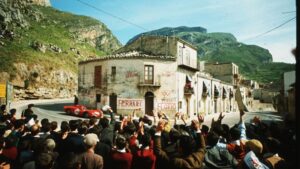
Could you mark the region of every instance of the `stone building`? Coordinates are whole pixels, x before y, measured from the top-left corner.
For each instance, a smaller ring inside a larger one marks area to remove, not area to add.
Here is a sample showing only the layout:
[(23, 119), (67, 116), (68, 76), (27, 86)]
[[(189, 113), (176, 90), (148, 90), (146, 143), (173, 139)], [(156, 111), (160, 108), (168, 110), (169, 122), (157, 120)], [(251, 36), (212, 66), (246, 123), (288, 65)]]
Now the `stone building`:
[[(97, 59), (83, 61), (79, 63), (78, 90), (79, 103), (89, 107), (100, 108), (107, 104), (111, 106), (116, 113), (121, 114), (129, 114), (135, 109), (141, 109), (140, 113), (152, 114), (152, 110), (162, 111), (171, 116), (176, 112), (186, 113), (190, 118), (200, 113), (209, 114), (219, 112), (228, 112), (237, 111), (237, 105), (234, 97), (235, 89), (232, 83), (220, 80), (203, 71), (205, 64), (197, 61), (197, 52), (195, 47), (188, 43), (176, 37), (156, 36), (142, 36), (117, 51), (112, 55), (105, 56)], [(236, 67), (231, 78), (234, 74), (238, 74)]]
[(239, 73), (239, 69), (237, 65), (233, 63), (221, 63), (215, 62), (217, 63), (205, 63), (205, 66), (204, 71), (209, 73), (215, 78), (231, 84), (236, 85), (238, 84), (240, 75)]
[(78, 94), (80, 103), (92, 107), (99, 107), (108, 104), (119, 114), (126, 114), (132, 112), (133, 109), (140, 109), (147, 114), (151, 114), (153, 110), (163, 111), (169, 114), (173, 113), (177, 111), (182, 111), (189, 114), (196, 114), (194, 107), (195, 99), (194, 82), (196, 73), (198, 70), (197, 53), (196, 48), (181, 39), (166, 37), (155, 37), (150, 36), (146, 37), (141, 37), (132, 43), (126, 46), (115, 54), (106, 56), (98, 59), (83, 61), (79, 63), (79, 90)]

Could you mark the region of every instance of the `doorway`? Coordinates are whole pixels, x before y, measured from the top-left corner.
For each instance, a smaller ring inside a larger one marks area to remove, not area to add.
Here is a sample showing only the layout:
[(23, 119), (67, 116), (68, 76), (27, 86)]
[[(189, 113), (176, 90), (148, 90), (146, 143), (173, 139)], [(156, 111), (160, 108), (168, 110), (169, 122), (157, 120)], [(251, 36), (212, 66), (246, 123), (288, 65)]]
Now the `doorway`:
[(154, 94), (151, 92), (146, 92), (145, 97), (145, 113), (148, 115), (153, 115), (152, 110), (153, 112), (154, 106)]
[(109, 97), (109, 102), (110, 106), (115, 114), (116, 112), (117, 114), (117, 95), (114, 93), (112, 93)]

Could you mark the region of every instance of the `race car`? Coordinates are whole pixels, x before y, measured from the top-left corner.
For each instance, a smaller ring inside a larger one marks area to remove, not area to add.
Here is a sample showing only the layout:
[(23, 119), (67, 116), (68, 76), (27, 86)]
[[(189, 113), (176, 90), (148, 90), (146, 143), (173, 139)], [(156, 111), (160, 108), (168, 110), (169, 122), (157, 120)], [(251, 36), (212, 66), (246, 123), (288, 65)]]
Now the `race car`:
[(69, 106), (64, 106), (64, 111), (69, 115), (73, 115), (86, 118), (91, 118), (95, 117), (96, 118), (100, 118), (102, 116), (103, 112), (100, 110), (88, 110), (85, 106), (81, 105), (73, 105)]

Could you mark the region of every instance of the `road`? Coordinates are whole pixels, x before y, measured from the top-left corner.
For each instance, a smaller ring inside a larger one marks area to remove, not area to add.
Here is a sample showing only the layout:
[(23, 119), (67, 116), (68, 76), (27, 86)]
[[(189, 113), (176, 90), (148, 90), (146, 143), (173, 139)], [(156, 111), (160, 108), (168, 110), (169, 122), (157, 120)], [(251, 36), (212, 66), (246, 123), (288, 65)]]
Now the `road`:
[[(29, 103), (34, 103), (35, 105), (33, 109), (34, 112), (38, 115), (38, 119), (40, 120), (44, 118), (48, 118), (51, 121), (57, 121), (59, 125), (63, 121), (68, 121), (72, 119), (85, 119), (83, 118), (67, 115), (63, 110), (63, 106), (68, 105), (72, 105), (73, 101), (73, 99), (55, 99), (53, 100), (44, 100), (26, 101), (15, 103), (11, 105), (11, 108), (17, 108), (19, 116), (22, 111), (26, 108)], [(244, 117), (244, 122), (249, 123), (254, 116), (259, 116), (261, 120), (267, 123), (269, 123), (273, 121), (282, 121), (282, 119), (280, 115), (275, 112), (271, 112), (268, 111), (264, 112), (247, 112)], [(235, 124), (239, 122), (239, 113), (235, 112), (231, 112), (229, 113), (224, 113), (225, 116), (222, 122), (228, 124), (229, 126), (233, 126)], [(210, 126), (212, 119), (212, 118), (217, 119), (219, 115), (220, 114), (216, 113), (214, 114), (206, 115), (205, 120), (203, 124)]]

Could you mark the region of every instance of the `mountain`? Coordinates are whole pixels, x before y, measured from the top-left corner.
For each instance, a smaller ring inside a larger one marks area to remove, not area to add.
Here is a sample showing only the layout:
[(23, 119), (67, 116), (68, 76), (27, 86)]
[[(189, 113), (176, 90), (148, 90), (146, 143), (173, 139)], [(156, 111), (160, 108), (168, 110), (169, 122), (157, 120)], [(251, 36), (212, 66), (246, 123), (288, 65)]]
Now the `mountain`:
[(187, 27), (181, 26), (179, 27), (167, 27), (142, 33), (136, 36), (129, 40), (127, 44), (131, 43), (134, 40), (143, 35), (153, 35), (174, 36), (178, 37), (192, 44), (197, 47), (198, 57), (199, 60), (204, 60), (207, 62), (232, 62), (236, 63), (239, 67), (240, 72), (247, 78), (254, 80), (256, 80), (261, 83), (267, 83), (272, 82), (278, 84), (277, 89), (280, 84), (281, 74), (286, 71), (290, 71), (295, 69), (295, 64), (275, 63), (272, 62), (272, 56), (268, 50), (258, 46), (254, 45), (249, 45), (238, 42), (234, 35), (227, 33), (215, 32), (217, 33), (207, 33), (207, 29), (200, 27)]
[(0, 71), (0, 81), (4, 82), (8, 80), (13, 83), (15, 90), (15, 96), (19, 99), (48, 98), (63, 97), (69, 97), (76, 93), (77, 89), (77, 63), (82, 60), (89, 58), (100, 57), (113, 51), (121, 47), (121, 43), (117, 39), (105, 25), (97, 20), (84, 16), (80, 16), (65, 12), (59, 11), (51, 7), (49, 0), (6, 0), (0, 2), (0, 58), (1, 62)]

